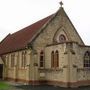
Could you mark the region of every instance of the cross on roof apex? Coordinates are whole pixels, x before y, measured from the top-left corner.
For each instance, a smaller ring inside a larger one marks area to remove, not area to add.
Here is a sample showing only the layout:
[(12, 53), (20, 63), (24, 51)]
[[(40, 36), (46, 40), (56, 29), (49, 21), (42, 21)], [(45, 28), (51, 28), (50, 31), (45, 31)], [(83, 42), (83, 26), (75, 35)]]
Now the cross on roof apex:
[(60, 4), (62, 8), (63, 5), (63, 2), (61, 0)]

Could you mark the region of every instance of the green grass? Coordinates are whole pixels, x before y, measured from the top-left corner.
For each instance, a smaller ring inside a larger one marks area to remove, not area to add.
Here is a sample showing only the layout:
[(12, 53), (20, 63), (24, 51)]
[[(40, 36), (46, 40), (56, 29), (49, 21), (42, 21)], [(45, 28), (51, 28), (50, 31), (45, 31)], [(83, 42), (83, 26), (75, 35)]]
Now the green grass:
[(7, 90), (10, 86), (10, 85), (4, 82), (0, 82), (0, 90)]

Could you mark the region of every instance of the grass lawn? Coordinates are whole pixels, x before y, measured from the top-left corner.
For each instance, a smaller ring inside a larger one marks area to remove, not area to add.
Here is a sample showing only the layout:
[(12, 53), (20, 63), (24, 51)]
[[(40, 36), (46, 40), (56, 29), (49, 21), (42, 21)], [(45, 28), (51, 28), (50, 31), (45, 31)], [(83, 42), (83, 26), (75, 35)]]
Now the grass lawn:
[(0, 81), (0, 90), (8, 90), (10, 86), (10, 85), (2, 81)]

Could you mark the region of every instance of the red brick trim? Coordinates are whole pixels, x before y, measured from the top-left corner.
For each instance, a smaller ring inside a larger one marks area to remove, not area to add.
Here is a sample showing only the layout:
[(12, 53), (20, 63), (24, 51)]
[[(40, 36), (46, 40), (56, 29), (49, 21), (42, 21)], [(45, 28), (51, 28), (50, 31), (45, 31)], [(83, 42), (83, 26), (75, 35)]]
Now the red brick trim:
[(18, 79), (10, 78), (6, 78), (4, 79), (10, 81), (19, 82), (26, 83), (32, 85), (43, 85), (44, 84), (57, 86), (64, 87), (74, 87), (85, 86), (90, 85), (90, 80), (86, 80), (75, 82), (67, 82), (57, 81), (43, 80), (30, 80)]
[(78, 81), (78, 85), (81, 86), (85, 86), (90, 85), (90, 80), (81, 80), (83, 81)]
[(43, 85), (44, 84), (57, 86), (64, 87), (69, 87), (70, 84), (72, 84), (68, 82), (56, 81), (43, 80), (29, 80), (19, 79), (9, 78), (5, 78), (5, 80), (17, 82), (28, 83), (26, 84), (37, 85)]

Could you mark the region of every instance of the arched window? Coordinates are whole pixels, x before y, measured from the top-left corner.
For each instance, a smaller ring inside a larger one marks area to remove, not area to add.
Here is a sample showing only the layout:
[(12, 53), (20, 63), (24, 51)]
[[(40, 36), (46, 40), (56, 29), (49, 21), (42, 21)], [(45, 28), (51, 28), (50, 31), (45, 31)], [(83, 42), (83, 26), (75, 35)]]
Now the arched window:
[(40, 53), (40, 67), (44, 67), (44, 54), (42, 50)]
[(89, 68), (90, 68), (90, 52), (88, 51), (87, 51), (84, 56), (84, 67)]
[(62, 33), (59, 37), (59, 41), (61, 42), (65, 42), (66, 40), (66, 38)]
[(7, 55), (7, 61), (6, 59), (7, 63), (8, 64), (6, 64), (8, 68), (9, 66), (9, 55)]
[(55, 55), (55, 67), (59, 67), (59, 54), (58, 50), (56, 50)]
[(24, 67), (25, 67), (26, 63), (26, 51), (24, 52), (22, 52), (22, 61), (21, 66)]
[(51, 54), (51, 68), (55, 67), (54, 66), (54, 51), (52, 51)]
[(14, 67), (15, 63), (15, 54), (11, 54), (11, 67)]

